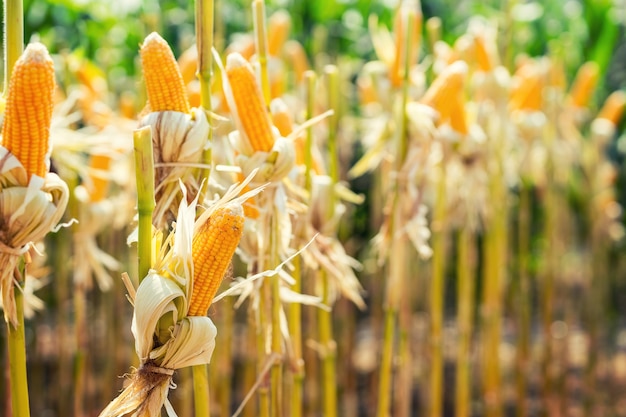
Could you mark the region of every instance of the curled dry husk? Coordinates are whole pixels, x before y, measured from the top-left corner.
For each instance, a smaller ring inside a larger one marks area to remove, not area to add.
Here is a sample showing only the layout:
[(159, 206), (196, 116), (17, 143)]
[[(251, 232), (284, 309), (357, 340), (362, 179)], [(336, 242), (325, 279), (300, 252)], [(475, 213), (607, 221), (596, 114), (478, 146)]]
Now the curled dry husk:
[(330, 177), (325, 175), (317, 175), (312, 178), (312, 188), (311, 205), (307, 228), (307, 236), (312, 241), (307, 251), (303, 251), (303, 258), (312, 269), (323, 269), (331, 279), (331, 292), (329, 300), (332, 305), (339, 293), (348, 298), (359, 308), (363, 310), (366, 306), (362, 296), (364, 291), (353, 269), (361, 270), (361, 265), (358, 261), (346, 254), (344, 247), (335, 235), (341, 218), (345, 211), (345, 206), (336, 199), (329, 199), (330, 195), (337, 195), (336, 186)]
[(193, 108), (191, 114), (172, 111), (165, 111), (149, 113), (141, 120), (140, 127), (151, 126), (155, 167), (155, 191), (156, 205), (153, 217), (155, 225), (159, 228), (167, 228), (175, 216), (178, 204), (177, 197), (180, 196), (178, 184), (180, 178), (190, 193), (192, 199), (199, 189), (199, 184), (194, 177), (195, 170), (201, 163), (204, 150), (209, 146), (208, 136), (210, 127), (206, 114), (202, 109)]
[[(174, 371), (184, 367), (209, 363), (215, 345), (216, 329), (209, 317), (187, 317), (187, 311), (193, 274), (192, 243), (197, 197), (189, 205), (184, 192), (178, 213), (175, 231), (169, 236), (162, 248), (157, 247), (157, 259), (151, 270), (138, 287), (134, 301), (134, 312), (131, 329), (135, 339), (135, 349), (140, 361), (140, 367), (131, 374), (129, 386), (101, 412), (100, 417), (123, 416), (127, 415), (136, 416), (155, 417), (161, 415), (161, 409), (165, 406), (169, 416), (177, 416), (167, 398)], [(155, 240), (157, 244), (160, 240), (157, 236)]]
[(93, 285), (92, 275), (94, 276), (100, 290), (107, 291), (113, 286), (113, 279), (108, 271), (117, 271), (121, 265), (116, 259), (98, 246), (97, 237), (105, 228), (110, 228), (119, 207), (113, 199), (107, 199), (96, 202), (89, 201), (89, 197), (86, 190), (83, 186), (77, 186), (74, 193), (80, 203), (78, 216), (79, 222), (74, 237), (75, 244), (74, 248), (75, 252), (73, 260), (74, 268), (74, 282), (90, 290)]
[(213, 202), (196, 220), (196, 209), (200, 193), (189, 204), (185, 189), (179, 181), (183, 191), (174, 232), (169, 235), (162, 247), (159, 247), (160, 237), (155, 236), (156, 263), (138, 287), (134, 302), (134, 312), (131, 329), (135, 339), (135, 349), (140, 361), (140, 367), (131, 374), (129, 386), (101, 412), (100, 417), (109, 417), (129, 415), (135, 417), (160, 417), (163, 405), (170, 417), (177, 416), (166, 396), (173, 385), (172, 376), (176, 369), (209, 363), (215, 346), (216, 329), (209, 317), (187, 316), (193, 281), (192, 243), (194, 231), (221, 205), (229, 203), (239, 204), (262, 190), (257, 189), (242, 193), (250, 178), (241, 184), (230, 187), (221, 199)]
[(56, 174), (48, 173), (44, 179), (33, 174), (28, 181), (28, 176), (19, 160), (5, 148), (0, 146), (0, 213), (2, 225), (0, 232), (0, 264), (2, 268), (0, 275), (0, 280), (5, 320), (15, 326), (18, 324), (13, 289), (14, 277), (17, 272), (16, 268), (21, 255), (27, 252), (33, 243), (38, 241), (55, 228), (63, 215), (68, 202), (69, 194), (67, 185)]

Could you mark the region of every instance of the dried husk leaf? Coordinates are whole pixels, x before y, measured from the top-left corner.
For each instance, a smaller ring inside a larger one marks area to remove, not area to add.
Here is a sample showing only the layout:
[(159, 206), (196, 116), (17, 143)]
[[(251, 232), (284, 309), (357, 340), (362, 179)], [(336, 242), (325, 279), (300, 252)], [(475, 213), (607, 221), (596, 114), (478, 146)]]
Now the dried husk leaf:
[(26, 180), (27, 174), (19, 161), (5, 148), (0, 146), (0, 220), (2, 224), (0, 235), (0, 263), (3, 267), (0, 273), (0, 285), (2, 293), (5, 320), (17, 326), (13, 285), (13, 279), (20, 256), (29, 250), (31, 244), (40, 240), (49, 232), (55, 228), (63, 215), (69, 198), (69, 191), (67, 185), (56, 174), (48, 173), (44, 179), (32, 174), (30, 181)]
[(194, 176), (194, 168), (201, 163), (204, 150), (209, 146), (208, 137), (210, 126), (204, 110), (193, 108), (191, 114), (172, 111), (153, 112), (145, 116), (140, 123), (140, 127), (151, 126), (155, 167), (155, 184), (157, 184), (155, 192), (156, 205), (153, 217), (158, 228), (167, 228), (176, 215), (179, 194), (178, 181), (182, 181), (193, 197), (197, 192), (199, 185)]

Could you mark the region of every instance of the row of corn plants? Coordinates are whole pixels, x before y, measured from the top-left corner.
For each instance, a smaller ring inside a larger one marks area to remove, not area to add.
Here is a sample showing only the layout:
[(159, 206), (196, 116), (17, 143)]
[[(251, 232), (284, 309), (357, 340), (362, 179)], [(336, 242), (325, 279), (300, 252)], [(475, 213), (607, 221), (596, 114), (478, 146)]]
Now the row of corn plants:
[(140, 73), (137, 90), (111, 95), (104, 69), (75, 53), (51, 55), (41, 42), (24, 43), (22, 2), (5, 1), (5, 78), (0, 175), (2, 302), (7, 331), (1, 335), (7, 373), (0, 386), (7, 394), (0, 403), (5, 415), (144, 416), (400, 416), (605, 415), (623, 415), (619, 392), (626, 388), (625, 354), (610, 306), (624, 282), (619, 245), (624, 233), (615, 182), (619, 170), (611, 156), (626, 102), (626, 93), (614, 91), (598, 105), (595, 101), (602, 72), (597, 62), (582, 63), (571, 81), (566, 74), (565, 45), (554, 41), (543, 56), (512, 55), (495, 22), (476, 17), (452, 45), (444, 41), (440, 18), (424, 20), (418, 0), (400, 0), (389, 29), (373, 14), (367, 22), (376, 60), (333, 59), (324, 54), (309, 57), (291, 32), (292, 18), (287, 8), (268, 14), (264, 0), (252, 0), (248, 11), (252, 28), (222, 48), (220, 2), (195, 1), (195, 43), (177, 57), (152, 20), (136, 53)]

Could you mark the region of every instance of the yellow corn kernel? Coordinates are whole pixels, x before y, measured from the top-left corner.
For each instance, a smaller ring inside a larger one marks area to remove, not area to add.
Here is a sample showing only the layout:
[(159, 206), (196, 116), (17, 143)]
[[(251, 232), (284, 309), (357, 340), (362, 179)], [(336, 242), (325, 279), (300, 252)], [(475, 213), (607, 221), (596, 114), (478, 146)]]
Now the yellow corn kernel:
[(450, 117), (452, 104), (457, 94), (462, 94), (464, 86), (465, 79), (467, 72), (467, 64), (462, 61), (457, 61), (445, 68), (428, 89), (421, 100), (422, 103), (432, 107), (439, 112), (440, 116), (439, 123), (447, 121)]
[(602, 107), (597, 117), (599, 119), (601, 118), (609, 121), (616, 125), (618, 124), (621, 118), (623, 113), (626, 106), (626, 93), (622, 91), (616, 91), (609, 95), (609, 96)]
[(253, 150), (258, 151), (269, 152), (272, 148), (274, 144), (274, 136), (272, 130), (270, 117), (259, 85), (253, 70), (249, 63), (238, 52), (228, 55), (226, 67), (226, 72), (231, 89), (237, 116), (241, 124), (242, 132), (247, 138)]
[(205, 316), (214, 297), (230, 264), (232, 258), (242, 236), (244, 223), (243, 211), (240, 205), (229, 205), (219, 208), (210, 216), (206, 222), (194, 236), (192, 247), (192, 254), (194, 269), (193, 289), (188, 312), (188, 316)]
[(154, 112), (163, 111), (176, 111), (186, 113), (190, 113), (190, 108), (183, 80), (180, 69), (168, 44), (158, 33), (154, 32), (147, 36), (140, 49), (141, 60), (150, 110)]
[(268, 20), (268, 52), (270, 56), (278, 56), (288, 37), (291, 27), (291, 18), (288, 12), (281, 9), (272, 14)]
[(90, 176), (90, 181), (86, 186), (89, 196), (91, 202), (98, 202), (103, 200), (106, 194), (109, 181), (104, 176), (109, 169), (111, 160), (110, 156), (101, 154), (95, 154), (90, 157), (90, 169), (93, 171)]
[(583, 107), (588, 105), (591, 96), (596, 86), (599, 76), (599, 66), (594, 62), (589, 61), (582, 65), (579, 69), (570, 90), (570, 96), (571, 104), (575, 107)]
[(16, 62), (8, 89), (5, 118), (2, 133), (2, 145), (12, 153), (21, 162), (29, 176), (34, 175), (44, 177), (48, 169), (46, 160), (50, 145), (49, 138), (55, 86), (55, 79), (53, 62), (47, 50), (43, 44), (34, 42), (28, 45), (24, 52)]

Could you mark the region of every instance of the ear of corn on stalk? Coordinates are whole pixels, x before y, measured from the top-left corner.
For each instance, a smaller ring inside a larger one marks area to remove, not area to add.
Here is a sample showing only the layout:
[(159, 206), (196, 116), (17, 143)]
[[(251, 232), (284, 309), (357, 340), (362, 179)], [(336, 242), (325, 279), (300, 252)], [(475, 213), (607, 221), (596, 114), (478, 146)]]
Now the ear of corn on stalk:
[(176, 111), (184, 113), (190, 113), (190, 108), (183, 80), (180, 69), (168, 43), (158, 33), (154, 32), (145, 38), (140, 50), (141, 59), (150, 110), (154, 112), (165, 111)]
[(45, 46), (39, 43), (34, 43), (29, 45), (16, 63), (10, 82), (7, 99), (5, 119), (2, 132), (2, 145), (14, 155), (21, 162), (29, 177), (33, 174), (43, 178), (48, 170), (50, 148), (49, 139), (49, 131), (52, 113), (55, 84), (53, 62)]
[(251, 65), (239, 53), (232, 53), (227, 57), (226, 72), (232, 94), (230, 98), (232, 102), (228, 104), (236, 113), (236, 118), (238, 122), (240, 133), (245, 139), (253, 151), (269, 152), (272, 148), (275, 140), (268, 110), (265, 105), (261, 89)]
[(609, 95), (597, 116), (597, 119), (603, 119), (607, 120), (611, 122), (615, 125), (619, 124), (619, 122), (626, 107), (626, 93), (622, 91), (616, 91)]
[(589, 61), (582, 65), (579, 69), (570, 90), (570, 94), (571, 103), (573, 106), (578, 108), (587, 106), (595, 88), (599, 77), (599, 66), (594, 62)]
[(452, 104), (456, 100), (456, 96), (463, 93), (465, 80), (468, 69), (466, 63), (462, 61), (457, 61), (450, 65), (438, 76), (424, 95), (421, 102), (437, 110), (440, 114), (439, 123), (449, 120), (452, 110)]
[(5, 320), (17, 327), (17, 318), (13, 287), (17, 264), (21, 256), (28, 251), (33, 243), (40, 240), (57, 225), (65, 210), (69, 193), (67, 186), (56, 174), (48, 173), (48, 160), (50, 152), (49, 134), (55, 85), (53, 63), (44, 45), (36, 42), (28, 45), (16, 63), (9, 83), (0, 157), (0, 221), (3, 225), (0, 240), (0, 264), (4, 265), (0, 273), (0, 280)]
[(270, 56), (278, 56), (288, 37), (291, 26), (291, 18), (288, 12), (284, 10), (278, 10), (269, 17), (268, 22), (268, 52)]
[(243, 233), (244, 220), (242, 207), (237, 205), (227, 205), (216, 210), (200, 228), (194, 238), (192, 247), (194, 270), (193, 288), (188, 315), (193, 316), (205, 316), (212, 301), (230, 264), (233, 255)]

